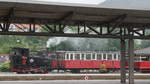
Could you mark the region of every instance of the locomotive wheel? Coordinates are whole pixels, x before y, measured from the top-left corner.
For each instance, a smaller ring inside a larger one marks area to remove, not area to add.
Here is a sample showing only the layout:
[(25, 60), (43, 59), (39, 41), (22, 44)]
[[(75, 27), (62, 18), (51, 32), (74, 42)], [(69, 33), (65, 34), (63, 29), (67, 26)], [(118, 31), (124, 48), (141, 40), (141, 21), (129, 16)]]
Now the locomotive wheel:
[(29, 73), (33, 74), (44, 74), (44, 72), (37, 72), (32, 71), (32, 72)]
[(33, 71), (29, 72), (32, 74), (36, 74), (37, 73)]
[(22, 74), (22, 72), (17, 72), (17, 74)]
[(28, 74), (28, 72), (17, 72), (17, 74)]

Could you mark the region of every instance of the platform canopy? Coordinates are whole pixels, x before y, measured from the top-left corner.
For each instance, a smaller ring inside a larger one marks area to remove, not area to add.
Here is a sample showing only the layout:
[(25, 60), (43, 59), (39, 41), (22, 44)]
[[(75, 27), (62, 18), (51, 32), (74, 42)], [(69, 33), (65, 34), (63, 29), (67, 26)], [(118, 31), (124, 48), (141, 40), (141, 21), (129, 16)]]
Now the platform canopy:
[(122, 9), (106, 8), (102, 8), (97, 5), (83, 4), (79, 4), (63, 3), (45, 2), (38, 1), (22, 0), (0, 0), (0, 21), (4, 23), (7, 18), (11, 18), (11, 22), (14, 23), (34, 23), (32, 22), (39, 24), (61, 23), (69, 25), (73, 25), (81, 23), (85, 23), (91, 26), (94, 25), (102, 24), (107, 23), (113, 23), (118, 21), (118, 19), (124, 18), (122, 22), (122, 24), (140, 24), (149, 25), (150, 21), (150, 10), (144, 10), (126, 9)]

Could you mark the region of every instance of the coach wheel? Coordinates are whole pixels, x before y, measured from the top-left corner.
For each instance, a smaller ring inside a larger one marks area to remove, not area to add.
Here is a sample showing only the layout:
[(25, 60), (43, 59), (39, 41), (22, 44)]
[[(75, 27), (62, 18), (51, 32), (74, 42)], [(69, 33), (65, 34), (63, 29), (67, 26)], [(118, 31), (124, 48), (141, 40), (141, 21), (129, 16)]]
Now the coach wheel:
[(117, 70), (111, 69), (107, 72), (113, 73)]
[(71, 70), (71, 73), (80, 73), (80, 70)]
[(102, 73), (109, 73), (109, 70), (105, 69), (100, 69), (99, 72)]
[(150, 73), (150, 71), (148, 71), (140, 70), (141, 73)]

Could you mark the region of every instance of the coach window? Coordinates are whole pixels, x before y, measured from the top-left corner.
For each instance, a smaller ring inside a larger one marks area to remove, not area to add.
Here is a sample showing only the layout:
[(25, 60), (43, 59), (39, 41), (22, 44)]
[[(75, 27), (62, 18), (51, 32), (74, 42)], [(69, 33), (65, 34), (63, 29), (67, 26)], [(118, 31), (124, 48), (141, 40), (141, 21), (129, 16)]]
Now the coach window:
[(100, 60), (102, 60), (102, 54), (100, 53), (97, 54), (97, 59)]
[(112, 54), (108, 54), (108, 60), (112, 60)]
[(86, 59), (89, 60), (91, 59), (91, 53), (87, 53), (86, 55)]
[(142, 56), (141, 59), (142, 61), (146, 61), (146, 56)]
[(102, 59), (107, 60), (107, 56), (104, 52), (103, 57), (104, 58)]
[(149, 61), (149, 56), (144, 56), (143, 61)]
[(92, 56), (92, 60), (96, 60), (96, 56), (95, 55), (97, 54), (93, 53)]
[(71, 53), (70, 56), (70, 60), (73, 60), (73, 53)]
[(148, 56), (148, 61), (150, 61), (150, 56)]
[(66, 56), (66, 60), (69, 60), (69, 53), (67, 53)]
[(113, 57), (115, 61), (117, 58), (115, 53)]
[(119, 61), (121, 59), (120, 56), (121, 58), (120, 53), (119, 55), (117, 55)]
[(78, 52), (76, 55), (75, 53), (75, 58), (76, 60), (80, 60), (80, 54)]
[(150, 59), (150, 57), (149, 56), (145, 56), (147, 57), (147, 60), (145, 61), (149, 61)]
[(85, 55), (83, 54), (81, 54), (81, 60), (85, 60), (84, 57), (85, 59)]

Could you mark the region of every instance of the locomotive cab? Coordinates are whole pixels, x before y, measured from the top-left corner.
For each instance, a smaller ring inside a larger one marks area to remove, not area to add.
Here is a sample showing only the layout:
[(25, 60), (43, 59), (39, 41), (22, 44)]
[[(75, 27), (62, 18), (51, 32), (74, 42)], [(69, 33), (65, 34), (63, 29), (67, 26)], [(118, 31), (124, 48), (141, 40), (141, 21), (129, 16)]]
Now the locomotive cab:
[(21, 68), (26, 66), (27, 64), (27, 59), (29, 56), (29, 49), (25, 48), (21, 48), (15, 47), (13, 48), (12, 49), (10, 55), (11, 67), (14, 68)]

